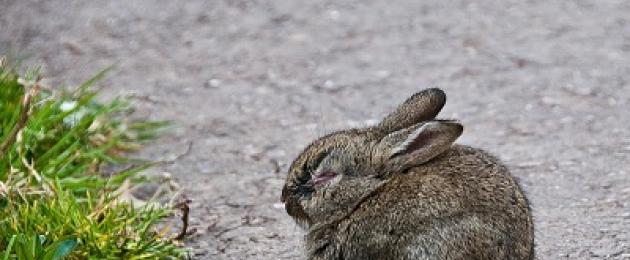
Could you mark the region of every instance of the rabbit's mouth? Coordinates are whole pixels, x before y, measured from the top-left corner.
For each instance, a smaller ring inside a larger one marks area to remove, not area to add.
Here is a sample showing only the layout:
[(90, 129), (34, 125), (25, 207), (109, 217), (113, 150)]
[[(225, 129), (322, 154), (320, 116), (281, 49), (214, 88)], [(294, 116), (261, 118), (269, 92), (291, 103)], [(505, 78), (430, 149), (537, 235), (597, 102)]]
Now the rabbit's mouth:
[(284, 185), (282, 192), (282, 200), (285, 204), (285, 209), (288, 214), (302, 227), (308, 227), (310, 223), (310, 219), (300, 202), (301, 199), (310, 197), (314, 190), (313, 190), (312, 186), (301, 184), (303, 185), (292, 186)]

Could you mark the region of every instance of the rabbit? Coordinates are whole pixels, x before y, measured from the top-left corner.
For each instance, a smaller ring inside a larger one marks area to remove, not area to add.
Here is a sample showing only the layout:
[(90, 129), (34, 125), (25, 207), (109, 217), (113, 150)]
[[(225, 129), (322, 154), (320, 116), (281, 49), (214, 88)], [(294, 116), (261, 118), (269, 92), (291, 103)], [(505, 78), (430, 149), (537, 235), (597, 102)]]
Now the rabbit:
[(443, 90), (432, 88), (417, 92), (375, 126), (334, 132), (314, 141), (295, 159), (289, 168), (281, 198), (287, 212), (306, 231), (305, 246), (307, 259), (450, 259), (534, 259), (534, 229), (530, 205), (517, 181), (497, 158), (482, 150), (453, 143), (463, 132), (463, 124), (454, 120), (434, 119), (447, 101)]

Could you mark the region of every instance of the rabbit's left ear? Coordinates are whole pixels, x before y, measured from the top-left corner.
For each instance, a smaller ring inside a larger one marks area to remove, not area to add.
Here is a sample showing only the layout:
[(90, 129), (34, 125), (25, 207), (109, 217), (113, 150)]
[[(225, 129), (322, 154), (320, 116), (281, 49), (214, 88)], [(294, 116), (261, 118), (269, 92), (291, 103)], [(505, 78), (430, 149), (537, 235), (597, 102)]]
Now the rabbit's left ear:
[(385, 158), (385, 166), (389, 172), (401, 172), (412, 167), (418, 166), (425, 163), (449, 149), (454, 142), (463, 133), (463, 127), (459, 122), (451, 120), (435, 120), (418, 124), (408, 128), (394, 132), (386, 136), (380, 141), (379, 148), (385, 150), (380, 152)]
[(443, 107), (446, 101), (446, 95), (441, 89), (435, 88), (430, 88), (419, 92), (413, 95), (397, 107), (397, 109), (388, 115), (374, 128), (381, 137), (396, 131), (410, 127), (423, 121), (433, 120)]

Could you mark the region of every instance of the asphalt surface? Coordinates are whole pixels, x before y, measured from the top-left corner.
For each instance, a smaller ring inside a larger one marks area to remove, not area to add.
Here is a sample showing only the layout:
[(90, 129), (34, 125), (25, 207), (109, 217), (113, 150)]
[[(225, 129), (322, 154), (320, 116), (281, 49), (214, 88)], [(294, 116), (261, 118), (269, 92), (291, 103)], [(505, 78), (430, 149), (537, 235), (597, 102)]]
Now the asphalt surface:
[(192, 142), (191, 151), (173, 163), (154, 170), (172, 173), (185, 195), (193, 200), (191, 225), (198, 231), (187, 240), (198, 259), (302, 259), (301, 231), (285, 213), (279, 198), (287, 163), (313, 139), (332, 130), (371, 124), (413, 93), (425, 87), (442, 87), (449, 98), (441, 116), (462, 120), (466, 128), (459, 142), (487, 149), (502, 158), (521, 182), (532, 203), (535, 217), (538, 259), (630, 259), (630, 2), (625, 0), (575, 1), (322, 1), (62, 1), (0, 0), (0, 53), (15, 53), (26, 56), (27, 64), (42, 64), (49, 85), (73, 87), (111, 63), (117, 66), (102, 83), (104, 100), (117, 95), (134, 95), (140, 118), (175, 120), (179, 129), (149, 146), (141, 155), (153, 159), (171, 158), (184, 152)]

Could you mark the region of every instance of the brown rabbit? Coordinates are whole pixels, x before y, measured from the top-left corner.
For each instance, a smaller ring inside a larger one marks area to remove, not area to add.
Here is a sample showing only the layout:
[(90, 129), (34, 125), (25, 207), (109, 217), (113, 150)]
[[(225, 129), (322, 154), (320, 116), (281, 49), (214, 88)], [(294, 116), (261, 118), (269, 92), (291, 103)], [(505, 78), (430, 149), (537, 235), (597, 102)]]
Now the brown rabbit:
[(291, 165), (282, 194), (288, 214), (307, 230), (306, 245), (308, 259), (534, 259), (534, 234), (531, 211), (528, 202), (519, 185), (506, 168), (496, 158), (481, 150), (452, 143), (462, 134), (463, 126), (456, 121), (434, 119), (445, 103), (445, 94), (439, 89), (427, 89), (412, 96), (375, 127), (339, 131), (320, 138), (307, 147)]

